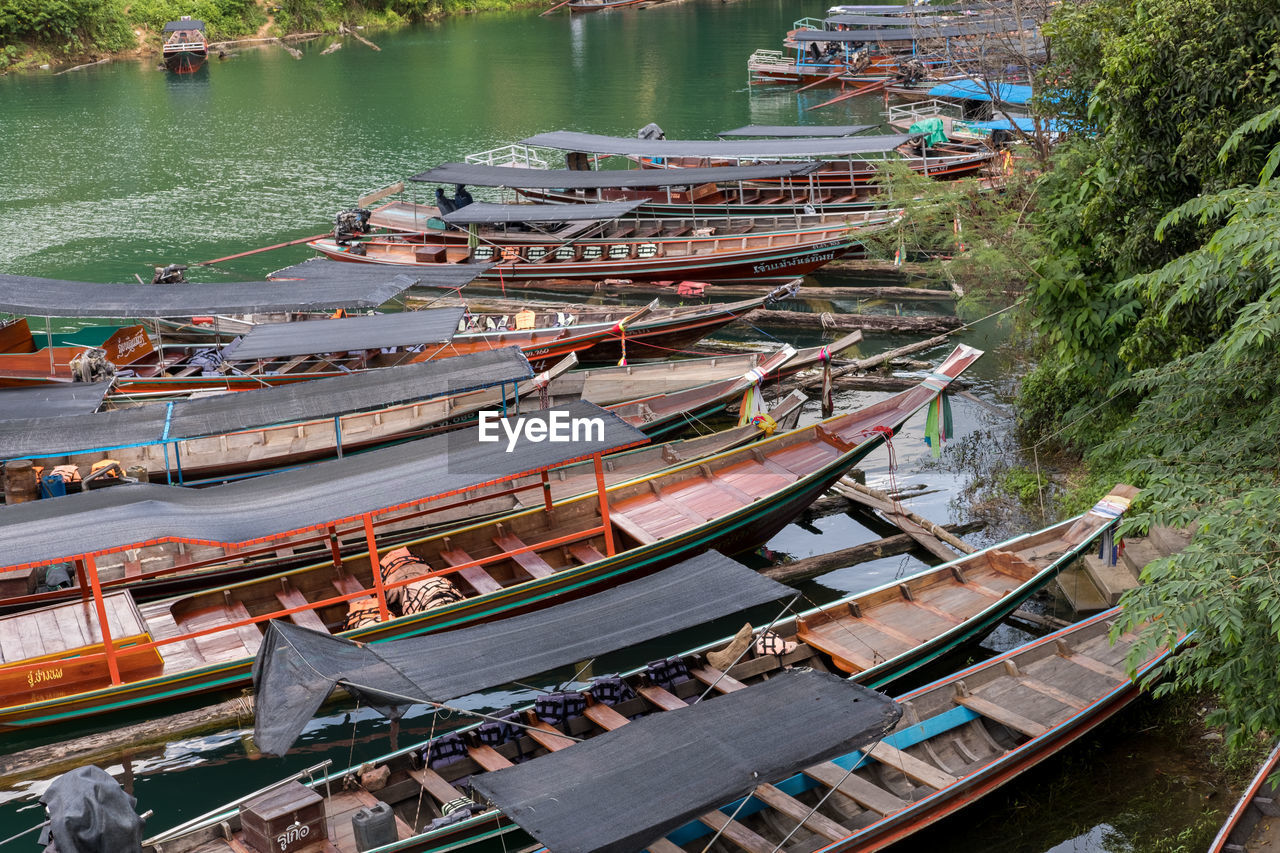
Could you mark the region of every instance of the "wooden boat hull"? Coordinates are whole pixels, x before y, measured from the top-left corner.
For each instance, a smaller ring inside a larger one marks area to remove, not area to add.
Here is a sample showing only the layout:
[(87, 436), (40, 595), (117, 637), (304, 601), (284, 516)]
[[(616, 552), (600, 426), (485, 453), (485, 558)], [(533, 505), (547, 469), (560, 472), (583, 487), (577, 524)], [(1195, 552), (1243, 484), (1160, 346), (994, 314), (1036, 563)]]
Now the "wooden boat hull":
[[(538, 609), (558, 600), (585, 595), (658, 570), (712, 548), (733, 555), (762, 544), (788, 524), (879, 443), (848, 456), (779, 492), (774, 499), (747, 507), (688, 533), (639, 547), (608, 558), (434, 610), (344, 634), (363, 642), (379, 642), (452, 628)], [(0, 709), (0, 732), (45, 725), (67, 723), (109, 711), (146, 707), (210, 691), (238, 688), (248, 683), (253, 658), (246, 657), (234, 662), (203, 667), (178, 674)]]
[(1276, 836), (1274, 828), (1260, 838), (1255, 836), (1259, 823), (1269, 817), (1275, 826), (1275, 791), (1266, 781), (1280, 766), (1280, 744), (1271, 752), (1230, 814), (1211, 845), (1207, 853), (1237, 853), (1247, 851), (1269, 849)]
[(171, 72), (177, 74), (190, 74), (199, 71), (207, 60), (207, 49), (193, 49), (177, 51), (164, 51), (164, 66)]
[[(168, 543), (140, 548), (134, 557), (138, 575), (126, 571), (125, 562), (112, 562), (109, 557), (98, 558), (97, 569), (103, 590), (128, 589), (138, 603), (198, 592), (214, 583), (228, 585), (298, 568), (323, 557), (327, 540), (320, 534), (302, 536), (258, 550), (239, 549), (234, 552), (211, 546), (195, 551)], [(608, 487), (748, 444), (765, 436), (757, 426), (747, 425), (700, 437), (644, 447), (606, 456), (604, 476)], [(392, 517), (380, 519), (376, 526), (380, 543), (408, 539), (482, 518), (528, 508), (499, 485), (468, 493), (478, 502), (434, 512), (420, 520), (411, 512), (403, 521)], [(82, 598), (80, 587), (24, 595), (25, 580), (0, 599), (0, 615)], [(569, 500), (590, 493), (596, 487), (590, 463), (577, 463), (568, 467), (566, 477), (553, 477), (550, 482), (553, 501)], [(795, 429), (806, 397), (797, 391), (769, 412), (780, 431)], [(337, 531), (341, 554), (355, 554), (366, 545), (362, 529)], [(527, 488), (541, 481), (535, 476), (512, 482), (510, 488)], [(178, 561), (179, 557), (189, 562), (185, 571)], [(491, 492), (495, 496), (488, 502), (482, 498)]]
[[(478, 279), (506, 284), (537, 281), (551, 278), (583, 279), (624, 278), (648, 281), (683, 279), (754, 283), (783, 283), (812, 272), (837, 259), (844, 257), (860, 245), (852, 236), (838, 237), (833, 235), (816, 243), (738, 251), (726, 251), (722, 254), (643, 258), (601, 259), (585, 262), (539, 263), (503, 263), (480, 275)], [(410, 244), (365, 243), (365, 254), (353, 254), (350, 248), (326, 239), (307, 244), (327, 257), (340, 261), (408, 266), (430, 266), (416, 260)]]

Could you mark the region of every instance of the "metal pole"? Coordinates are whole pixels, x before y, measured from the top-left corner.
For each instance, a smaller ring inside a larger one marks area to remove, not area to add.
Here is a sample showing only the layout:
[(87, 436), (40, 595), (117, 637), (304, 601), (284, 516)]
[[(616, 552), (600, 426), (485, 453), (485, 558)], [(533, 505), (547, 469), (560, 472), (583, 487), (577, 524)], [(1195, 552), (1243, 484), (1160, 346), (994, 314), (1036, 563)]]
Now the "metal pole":
[(610, 518), (608, 499), (605, 483), (601, 452), (593, 455), (593, 459), (600, 512), (604, 529), (607, 556), (613, 556), (616, 552), (615, 540)]
[(103, 595), (93, 555), (86, 555), (84, 559), (87, 573), (91, 585), (99, 623), (100, 634), (102, 639), (112, 685), (119, 686), (122, 682), (108, 623)]
[(364, 513), (363, 521), (370, 564), (379, 607), (380, 621), (387, 622), (390, 618), (389, 610), (387, 605), (385, 587), (374, 537), (371, 513)]

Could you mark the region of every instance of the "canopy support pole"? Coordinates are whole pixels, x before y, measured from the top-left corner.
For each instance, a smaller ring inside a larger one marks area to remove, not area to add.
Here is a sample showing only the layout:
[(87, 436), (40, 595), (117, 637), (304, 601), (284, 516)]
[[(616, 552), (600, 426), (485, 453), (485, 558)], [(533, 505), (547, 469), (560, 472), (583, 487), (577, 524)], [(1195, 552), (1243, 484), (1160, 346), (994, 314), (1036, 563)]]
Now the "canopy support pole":
[(96, 563), (92, 555), (85, 555), (84, 562), (91, 586), (99, 623), (100, 634), (102, 639), (112, 685), (117, 686), (122, 685), (116, 654), (110, 633), (104, 599), (96, 567)]
[(366, 513), (362, 516), (368, 551), (370, 565), (379, 608), (380, 621), (384, 622), (389, 621), (390, 616), (387, 604), (385, 587), (374, 537), (372, 517), (372, 513)]
[(551, 489), (549, 477), (549, 471), (544, 470), (541, 475), (545, 509), (548, 513), (553, 509), (553, 505)]
[(327, 527), (329, 542), (329, 546), (333, 565), (335, 569), (341, 570), (343, 566), (342, 558), (335, 525), (330, 525)]
[(605, 483), (602, 458), (602, 453), (593, 454), (593, 459), (600, 512), (604, 529), (607, 556), (613, 556), (616, 552), (614, 534), (610, 519), (608, 499)]
[(54, 353), (51, 331), (51, 323), (49, 317), (45, 317), (46, 333), (46, 345), (49, 356), (50, 375), (52, 379), (55, 372)]
[(343, 458), (342, 435), (340, 420), (340, 416), (334, 416), (334, 424), (336, 447), (336, 454), (339, 459)]
[(74, 561), (74, 566), (77, 577), (77, 581), (80, 588), (82, 600), (87, 602), (91, 596), (90, 585), (86, 572), (83, 558)]

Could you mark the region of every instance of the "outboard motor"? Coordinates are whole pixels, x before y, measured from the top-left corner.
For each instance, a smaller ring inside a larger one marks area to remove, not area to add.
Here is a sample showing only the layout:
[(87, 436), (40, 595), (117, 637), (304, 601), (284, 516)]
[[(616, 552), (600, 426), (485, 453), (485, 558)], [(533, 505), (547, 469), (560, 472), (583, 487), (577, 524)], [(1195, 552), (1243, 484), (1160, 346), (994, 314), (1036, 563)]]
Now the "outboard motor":
[(143, 819), (135, 811), (136, 800), (125, 791), (115, 779), (97, 766), (86, 766), (64, 773), (53, 781), (39, 800), (45, 805), (49, 820), (38, 840), (45, 850), (60, 853), (140, 853)]
[(371, 210), (363, 208), (353, 208), (342, 210), (336, 214), (333, 235), (337, 243), (345, 243), (366, 232), (368, 222), (371, 216)]
[(642, 140), (662, 140), (666, 138), (665, 133), (660, 126), (655, 123), (650, 123), (642, 127), (638, 132), (638, 138)]
[(899, 63), (896, 76), (899, 81), (905, 84), (912, 84), (925, 80), (928, 74), (928, 70), (920, 60), (911, 58)]
[(154, 284), (187, 283), (184, 272), (189, 266), (182, 264), (172, 264), (162, 267), (156, 267), (152, 282)]
[(106, 358), (106, 350), (96, 348), (81, 352), (70, 360), (69, 365), (74, 382), (92, 382), (109, 379), (115, 376), (117, 367)]

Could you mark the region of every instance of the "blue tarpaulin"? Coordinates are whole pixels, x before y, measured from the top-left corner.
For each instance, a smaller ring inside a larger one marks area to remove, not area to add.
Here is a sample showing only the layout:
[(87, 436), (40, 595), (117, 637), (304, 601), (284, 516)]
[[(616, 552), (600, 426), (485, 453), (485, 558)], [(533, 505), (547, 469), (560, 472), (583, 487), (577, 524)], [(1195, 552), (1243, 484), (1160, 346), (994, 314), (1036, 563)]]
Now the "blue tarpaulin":
[[(1015, 126), (1024, 132), (1031, 133), (1035, 131), (1034, 119), (1027, 117), (1017, 117), (987, 121), (965, 121), (964, 125), (975, 130), (1011, 130)], [(1041, 119), (1041, 129), (1050, 132), (1064, 132), (1066, 129), (1060, 121), (1052, 119)]]
[(991, 92), (993, 91), (1000, 102), (1010, 104), (1028, 104), (1032, 96), (1031, 86), (1002, 83), (993, 85), (981, 80), (966, 79), (936, 85), (928, 91), (931, 97), (981, 101), (992, 101)]

